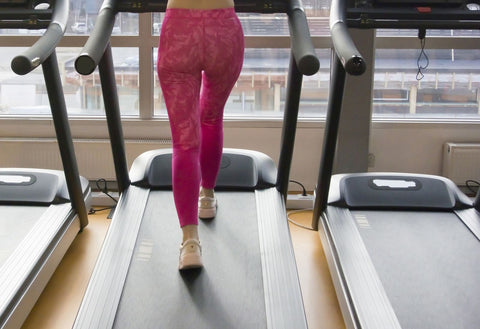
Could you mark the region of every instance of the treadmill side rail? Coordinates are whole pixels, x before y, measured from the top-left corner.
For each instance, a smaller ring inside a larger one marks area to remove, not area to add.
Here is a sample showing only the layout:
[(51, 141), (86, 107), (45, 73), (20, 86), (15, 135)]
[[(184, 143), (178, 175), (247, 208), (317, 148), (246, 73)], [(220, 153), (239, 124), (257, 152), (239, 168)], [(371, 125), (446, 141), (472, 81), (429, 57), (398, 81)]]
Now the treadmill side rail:
[(19, 245), (0, 268), (0, 328), (19, 328), (38, 298), (72, 242), (80, 230), (79, 220), (69, 204), (52, 205), (46, 210)]
[[(324, 245), (332, 279), (334, 283), (337, 296), (347, 328), (392, 329), (402, 329), (394, 311), (358, 230), (355, 224), (355, 220), (349, 210), (332, 206), (328, 206), (326, 211), (321, 218), (320, 236)], [(358, 301), (365, 301), (359, 304)]]
[(256, 191), (256, 197), (260, 247), (262, 258), (265, 302), (267, 317), (267, 328), (274, 329), (307, 328), (307, 324), (294, 253), (287, 219), (285, 206), (282, 195), (274, 188)]
[(75, 322), (73, 328), (95, 329), (112, 328), (122, 291), (129, 267), (135, 244), (150, 190), (131, 186), (122, 194), (120, 199), (95, 267), (94, 271)]
[(462, 221), (474, 235), (480, 242), (480, 214), (476, 209), (472, 208), (471, 208), (469, 209), (456, 210), (455, 213)]

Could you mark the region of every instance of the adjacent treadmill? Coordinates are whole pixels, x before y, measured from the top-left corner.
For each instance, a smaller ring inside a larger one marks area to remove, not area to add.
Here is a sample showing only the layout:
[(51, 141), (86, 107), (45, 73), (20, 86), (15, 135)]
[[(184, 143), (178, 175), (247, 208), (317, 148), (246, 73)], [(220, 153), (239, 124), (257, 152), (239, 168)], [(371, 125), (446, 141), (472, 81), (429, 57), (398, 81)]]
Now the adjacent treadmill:
[(98, 63), (116, 168), (116, 173), (121, 196), (103, 247), (75, 323), (74, 328), (243, 328), (307, 328), (297, 270), (286, 218), (285, 204), (303, 74), (314, 75), (320, 67), (313, 48), (304, 12), (298, 0), (260, 1), (235, 1), (238, 12), (286, 13), (289, 18), (292, 46), (281, 153), (278, 172), (274, 162), (264, 154), (253, 151), (228, 149), (224, 150), (217, 188), (219, 207), (216, 219), (209, 221), (200, 221), (199, 227), (204, 253), (202, 270), (178, 273), (178, 250), (181, 236), (171, 190), (171, 152), (167, 150), (156, 150), (145, 153), (135, 160), (129, 174), (127, 170), (110, 47), (108, 43), (117, 12), (144, 12), (165, 11), (167, 1), (118, 1), (106, 0), (103, 4), (93, 32), (76, 62), (77, 71), (83, 74), (90, 74)]
[(480, 25), (480, 11), (470, 9), (477, 8), (462, 0), (424, 0), (420, 1), (398, 0), (333, 0), (331, 5), (330, 26), (334, 49), (329, 101), (321, 167), (316, 192), (313, 226), (317, 229), (320, 221), (320, 234), (343, 315), (347, 328), (413, 328), (480, 328), (480, 286), (477, 281), (480, 274), (480, 200), (478, 195), (473, 203), (449, 179), (430, 175), (387, 173), (332, 174), (346, 73), (360, 76), (365, 70), (365, 64), (349, 34), (348, 27), (362, 28), (477, 29)]
[(46, 29), (46, 31), (32, 47), (12, 60), (12, 69), (18, 74), (23, 75), (42, 65), (64, 171), (17, 168), (8, 168), (0, 169), (0, 328), (19, 328), (27, 316), (76, 235), (87, 225), (88, 221), (85, 203), (89, 201), (90, 191), (87, 179), (79, 177), (70, 131), (62, 88), (55, 53), (55, 48), (64, 32), (68, 16), (68, 1), (0, 0), (0, 28)]

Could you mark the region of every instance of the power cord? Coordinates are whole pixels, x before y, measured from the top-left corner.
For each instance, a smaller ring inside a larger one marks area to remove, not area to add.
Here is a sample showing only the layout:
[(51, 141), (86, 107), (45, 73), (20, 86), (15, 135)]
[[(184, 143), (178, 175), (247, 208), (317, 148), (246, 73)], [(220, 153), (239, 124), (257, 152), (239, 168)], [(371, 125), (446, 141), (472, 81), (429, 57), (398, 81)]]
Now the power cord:
[[(110, 210), (115, 208), (118, 202), (117, 200), (108, 193), (107, 181), (105, 179), (101, 178), (102, 179), (99, 179), (95, 182), (98, 189), (100, 191), (114, 201), (115, 205), (98, 209), (91, 208), (88, 214), (92, 215), (93, 214), (106, 210)], [(103, 187), (99, 185), (103, 183)]]
[[(475, 180), (467, 180), (465, 183), (467, 189), (475, 195), (478, 193), (480, 186), (480, 182), (479, 182)], [(471, 185), (474, 184), (475, 186), (475, 187)]]
[[(423, 29), (419, 29), (418, 38), (420, 39), (421, 51), (417, 59), (417, 66), (418, 70), (417, 73), (416, 78), (419, 82), (419, 80), (423, 79), (424, 75), (422, 71), (426, 69), (429, 65), (429, 59), (425, 52), (425, 51), (426, 29), (422, 28)], [(422, 58), (423, 56), (425, 63), (424, 65), (421, 64)]]
[[(311, 227), (309, 227), (299, 223), (290, 218), (291, 215), (304, 212), (311, 211), (314, 209), (312, 208), (306, 208), (304, 209), (294, 210), (287, 212), (287, 220), (294, 225), (307, 230), (316, 231)], [(301, 183), (295, 180), (291, 180), (288, 182), (294, 183), (298, 185), (302, 188), (302, 196), (307, 196), (307, 194), (305, 186)]]
[(289, 180), (289, 182), (294, 183), (298, 185), (302, 188), (302, 196), (307, 196), (307, 193), (304, 185), (301, 183), (295, 180)]
[(312, 227), (306, 226), (297, 222), (290, 218), (290, 216), (296, 214), (305, 212), (314, 210), (312, 209), (314, 208), (305, 208), (307, 209), (294, 210), (287, 212), (287, 217), (288, 221), (294, 225), (307, 230), (316, 231)]

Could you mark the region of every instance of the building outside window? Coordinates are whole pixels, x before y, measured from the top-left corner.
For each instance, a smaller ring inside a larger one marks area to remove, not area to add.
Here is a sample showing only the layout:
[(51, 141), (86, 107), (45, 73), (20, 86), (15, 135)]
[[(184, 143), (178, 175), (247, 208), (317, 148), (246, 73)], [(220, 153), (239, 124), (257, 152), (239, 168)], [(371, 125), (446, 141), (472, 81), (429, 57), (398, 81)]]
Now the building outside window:
[[(376, 37), (384, 48), (376, 49), (373, 98), (373, 119), (450, 119), (473, 120), (479, 118), (480, 52), (477, 48), (478, 31), (428, 31), (425, 51), (429, 60), (429, 66), (422, 72), (423, 78), (417, 81), (417, 62), (420, 52), (420, 46), (415, 31), (379, 30)], [(290, 52), (288, 48), (288, 23), (285, 15), (239, 14), (247, 41), (243, 71), (228, 100), (226, 107), (226, 117), (233, 119), (256, 119), (281, 118), (283, 110)], [(166, 111), (156, 73), (156, 55), (163, 14), (139, 14), (121, 13), (114, 24), (112, 41), (114, 62), (122, 116), (145, 119), (166, 118)], [(104, 115), (99, 76), (97, 72), (85, 77), (76, 73), (73, 64), (94, 24), (101, 0), (79, 0), (70, 2), (70, 14), (66, 37), (57, 51), (68, 109), (70, 116), (86, 118)], [(16, 30), (0, 30), (0, 44), (3, 54), (0, 58), (0, 116), (15, 117), (42, 117), (50, 114), (41, 68), (35, 70), (27, 76), (17, 76), (10, 69), (10, 60), (31, 44), (42, 31)], [(323, 120), (325, 116), (330, 76), (330, 44), (328, 26), (329, 0), (303, 0), (314, 43), (324, 45), (316, 50), (321, 62), (321, 70), (313, 76), (304, 78), (300, 115), (305, 120)], [(395, 37), (411, 38), (409, 49), (395, 49)], [(448, 40), (450, 48), (429, 48), (429, 40)], [(464, 39), (471, 39), (471, 43), (464, 43)]]

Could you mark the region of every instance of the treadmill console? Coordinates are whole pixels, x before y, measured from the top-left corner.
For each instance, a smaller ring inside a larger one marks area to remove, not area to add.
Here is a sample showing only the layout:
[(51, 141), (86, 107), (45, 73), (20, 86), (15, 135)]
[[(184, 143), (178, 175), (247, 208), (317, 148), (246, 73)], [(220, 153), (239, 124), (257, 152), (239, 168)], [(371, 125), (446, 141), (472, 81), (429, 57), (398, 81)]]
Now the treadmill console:
[(395, 4), (399, 5), (406, 4), (420, 5), (425, 6), (429, 5), (436, 6), (450, 6), (461, 5), (466, 2), (463, 0), (408, 0), (373, 0), (374, 3), (378, 5), (382, 5)]
[(348, 0), (349, 7), (363, 7), (376, 8), (380, 11), (382, 7), (387, 7), (392, 6), (398, 8), (402, 8), (426, 6), (430, 6), (434, 8), (443, 8), (447, 7), (451, 8), (454, 7), (465, 8), (468, 3), (474, 3), (478, 1), (472, 0)]
[(21, 5), (25, 4), (29, 2), (28, 0), (0, 0), (0, 6), (2, 6), (6, 4), (9, 6), (14, 5)]
[(53, 0), (0, 0), (0, 28), (17, 28), (38, 29), (47, 28), (52, 18), (55, 1)]
[(480, 0), (346, 0), (346, 12), (348, 25), (352, 27), (363, 28), (427, 28), (450, 29), (477, 29), (480, 22)]
[[(274, 13), (281, 12), (286, 12), (287, 8), (287, 2), (284, 0), (263, 0), (259, 1), (251, 0), (235, 0), (235, 7), (238, 12)], [(115, 3), (115, 8), (117, 12), (135, 12), (139, 13), (146, 12), (163, 12), (166, 10), (167, 0), (139, 0), (135, 1), (131, 0), (117, 0)]]
[(17, 9), (21, 8), (24, 10), (41, 10), (41, 8), (53, 6), (54, 2), (53, 0), (0, 0), (0, 6), (1, 10), (0, 14), (3, 14), (3, 11), (10, 9)]

